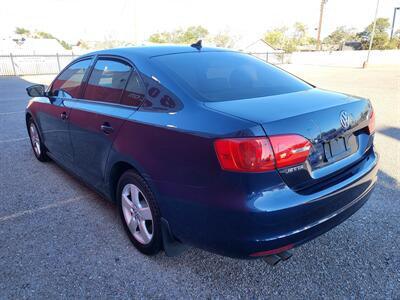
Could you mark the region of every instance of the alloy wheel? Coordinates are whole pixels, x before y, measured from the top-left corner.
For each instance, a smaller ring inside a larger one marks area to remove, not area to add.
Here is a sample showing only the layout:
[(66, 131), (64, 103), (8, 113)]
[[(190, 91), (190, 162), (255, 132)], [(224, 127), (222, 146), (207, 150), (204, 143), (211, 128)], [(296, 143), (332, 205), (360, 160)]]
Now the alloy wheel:
[(121, 201), (122, 203), (122, 209), (125, 221), (130, 231), (135, 239), (142, 244), (145, 245), (150, 243), (153, 237), (154, 227), (153, 217), (147, 200), (141, 190), (135, 185), (130, 183), (125, 185), (122, 191)]

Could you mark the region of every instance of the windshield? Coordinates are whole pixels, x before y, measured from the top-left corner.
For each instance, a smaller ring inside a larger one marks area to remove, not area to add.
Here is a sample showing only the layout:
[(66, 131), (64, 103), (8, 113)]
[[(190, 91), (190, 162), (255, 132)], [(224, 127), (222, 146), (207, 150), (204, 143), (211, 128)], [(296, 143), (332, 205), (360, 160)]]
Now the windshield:
[(223, 101), (262, 97), (295, 92), (306, 90), (312, 88), (312, 86), (282, 70), (264, 62), (250, 55), (236, 52), (200, 52), (195, 52), (166, 55), (153, 57), (152, 62), (162, 71), (175, 80), (185, 89), (193, 94), (198, 99), (204, 101)]

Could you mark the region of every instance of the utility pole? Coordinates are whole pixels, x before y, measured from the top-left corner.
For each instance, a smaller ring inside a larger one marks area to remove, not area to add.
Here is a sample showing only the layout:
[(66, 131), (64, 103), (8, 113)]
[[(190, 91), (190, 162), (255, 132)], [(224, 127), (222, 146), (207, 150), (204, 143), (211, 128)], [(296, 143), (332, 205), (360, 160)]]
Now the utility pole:
[(396, 15), (396, 11), (399, 10), (400, 10), (400, 7), (395, 7), (394, 10), (392, 25), (390, 39), (394, 38), (393, 37), (393, 33), (395, 25)]
[(138, 44), (137, 26), (137, 15), (138, 17), (137, 8), (137, 1), (135, 0), (133, 0), (133, 29), (134, 41), (134, 45), (137, 46)]
[(370, 53), (372, 46), (373, 40), (375, 35), (376, 23), (379, 6), (379, 1), (381, 0), (377, 0), (377, 4), (376, 7), (374, 21), (371, 36), (370, 35), (369, 47), (366, 60), (363, 64), (363, 68), (366, 68), (368, 64), (369, 60)]
[(321, 0), (320, 9), (320, 14), (318, 30), (317, 37), (317, 51), (321, 50), (321, 41), (320, 39), (321, 31), (323, 16), (324, 6), (327, 2), (327, 0)]

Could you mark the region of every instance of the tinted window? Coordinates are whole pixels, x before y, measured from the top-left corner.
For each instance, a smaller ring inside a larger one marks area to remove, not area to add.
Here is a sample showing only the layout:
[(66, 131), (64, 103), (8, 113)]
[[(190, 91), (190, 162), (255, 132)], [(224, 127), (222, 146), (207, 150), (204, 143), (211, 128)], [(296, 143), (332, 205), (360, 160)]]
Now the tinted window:
[(294, 92), (309, 89), (311, 86), (295, 77), (250, 55), (233, 52), (194, 52), (160, 56), (152, 58), (153, 63), (169, 76), (174, 79), (185, 89), (192, 93), (197, 99), (205, 101), (222, 101), (261, 97)]
[(141, 80), (137, 72), (133, 71), (131, 76), (128, 81), (127, 85), (122, 97), (121, 103), (126, 105), (133, 106), (139, 106), (142, 102), (144, 98), (144, 88), (142, 84)]
[(122, 92), (128, 80), (131, 68), (128, 64), (119, 61), (104, 59), (99, 59), (96, 63), (90, 76), (87, 86), (85, 90), (84, 99), (100, 101), (119, 103)]
[(80, 94), (81, 84), (85, 74), (90, 65), (91, 59), (88, 59), (75, 63), (62, 72), (53, 83), (51, 91), (52, 95), (61, 97), (66, 98), (79, 98)]

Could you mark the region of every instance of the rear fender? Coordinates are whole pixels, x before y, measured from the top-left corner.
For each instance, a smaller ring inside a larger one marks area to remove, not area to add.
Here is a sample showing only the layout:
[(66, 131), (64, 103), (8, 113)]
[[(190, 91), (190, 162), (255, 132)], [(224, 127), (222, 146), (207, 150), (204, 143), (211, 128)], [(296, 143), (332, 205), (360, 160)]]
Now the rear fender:
[(117, 152), (112, 148), (109, 154), (104, 177), (105, 178), (104, 183), (105, 181), (106, 189), (109, 194), (109, 198), (114, 202), (116, 202), (115, 195), (117, 180), (116, 178), (112, 178), (113, 168), (119, 163), (124, 163), (130, 165), (133, 170), (143, 177), (150, 187), (152, 191), (155, 195), (158, 200), (158, 193), (156, 188), (149, 174), (139, 162), (132, 157), (123, 155)]

